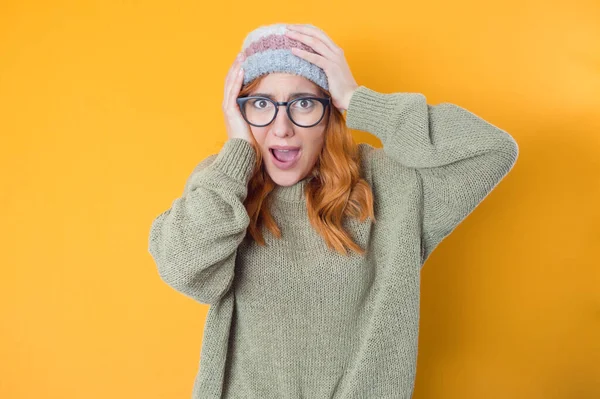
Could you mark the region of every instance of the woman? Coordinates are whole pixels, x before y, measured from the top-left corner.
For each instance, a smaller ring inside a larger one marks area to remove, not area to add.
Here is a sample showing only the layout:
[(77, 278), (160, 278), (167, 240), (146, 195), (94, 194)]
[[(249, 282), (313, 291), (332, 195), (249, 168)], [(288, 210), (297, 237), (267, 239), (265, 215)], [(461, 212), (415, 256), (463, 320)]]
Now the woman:
[[(223, 108), (229, 139), (219, 152), (201, 161), (186, 183), (183, 195), (153, 221), (148, 247), (157, 264), (160, 276), (168, 285), (201, 303), (210, 305), (204, 332), (200, 367), (193, 389), (193, 398), (411, 398), (414, 385), (418, 345), (420, 268), (433, 250), (487, 195), (511, 169), (517, 160), (518, 146), (509, 134), (457, 105), (445, 103), (431, 107), (421, 93), (378, 93), (356, 83), (340, 49), (324, 32), (313, 26), (277, 24), (259, 27), (245, 38), (241, 57), (234, 62), (226, 78)], [(382, 149), (354, 143), (348, 127), (373, 133), (384, 144)]]

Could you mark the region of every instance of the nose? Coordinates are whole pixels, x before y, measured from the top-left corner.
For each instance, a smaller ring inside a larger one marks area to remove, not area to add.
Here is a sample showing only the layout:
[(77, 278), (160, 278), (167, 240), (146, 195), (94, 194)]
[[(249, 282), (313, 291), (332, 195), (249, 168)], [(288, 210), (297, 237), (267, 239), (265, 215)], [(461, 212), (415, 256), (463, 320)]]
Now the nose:
[(293, 134), (293, 124), (289, 118), (287, 114), (285, 106), (281, 105), (276, 117), (271, 125), (271, 129), (274, 134), (279, 137), (284, 137)]

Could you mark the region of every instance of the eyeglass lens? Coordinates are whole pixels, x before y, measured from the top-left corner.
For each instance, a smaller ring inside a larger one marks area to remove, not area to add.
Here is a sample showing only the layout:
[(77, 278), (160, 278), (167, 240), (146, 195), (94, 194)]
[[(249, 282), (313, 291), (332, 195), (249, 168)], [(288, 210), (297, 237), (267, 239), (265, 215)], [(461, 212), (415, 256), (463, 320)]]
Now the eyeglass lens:
[[(315, 124), (323, 116), (324, 110), (324, 106), (322, 102), (313, 99), (305, 98), (299, 98), (289, 104), (290, 114), (292, 120), (299, 125), (308, 126)], [(248, 122), (257, 125), (267, 125), (274, 119), (276, 111), (275, 105), (266, 99), (258, 98), (256, 99), (250, 99), (245, 102), (243, 111)], [(286, 112), (282, 108), (279, 112)]]

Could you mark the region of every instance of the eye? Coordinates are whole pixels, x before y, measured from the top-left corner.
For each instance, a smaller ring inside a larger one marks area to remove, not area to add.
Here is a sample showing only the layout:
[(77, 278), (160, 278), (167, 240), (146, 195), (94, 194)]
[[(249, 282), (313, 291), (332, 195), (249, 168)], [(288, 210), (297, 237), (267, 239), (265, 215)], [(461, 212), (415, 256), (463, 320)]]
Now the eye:
[(261, 109), (263, 109), (269, 107), (270, 105), (269, 101), (268, 101), (264, 99), (253, 99), (255, 100), (251, 100), (251, 105), (256, 108)]
[(308, 109), (314, 106), (314, 101), (310, 99), (306, 98), (301, 98), (303, 99), (298, 99), (298, 100), (294, 102), (293, 106), (297, 108), (306, 109)]

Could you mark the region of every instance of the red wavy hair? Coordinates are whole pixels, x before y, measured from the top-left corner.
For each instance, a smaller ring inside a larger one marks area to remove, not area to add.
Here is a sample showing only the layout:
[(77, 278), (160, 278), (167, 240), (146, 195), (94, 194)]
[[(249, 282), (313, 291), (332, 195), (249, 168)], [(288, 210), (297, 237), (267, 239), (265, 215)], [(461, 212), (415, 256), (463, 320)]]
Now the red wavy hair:
[[(312, 226), (325, 241), (328, 247), (348, 257), (347, 247), (363, 256), (366, 251), (355, 243), (342, 226), (343, 217), (353, 217), (363, 221), (369, 216), (375, 223), (373, 196), (370, 184), (360, 176), (360, 163), (358, 147), (353, 138), (340, 111), (330, 104), (325, 133), (325, 141), (320, 155), (311, 173), (313, 177), (306, 185), (305, 193), (308, 216)], [(270, 177), (263, 166), (262, 153), (253, 136), (252, 143), (257, 155), (256, 163), (248, 187), (248, 194), (244, 202), (250, 221), (247, 232), (261, 247), (266, 245), (261, 229), (263, 225), (277, 238), (281, 238), (281, 232), (270, 212), (269, 207), (271, 199), (269, 194), (277, 185)], [(246, 96), (258, 85), (265, 75), (263, 75), (249, 83), (240, 90), (240, 96)], [(319, 87), (322, 94), (327, 97), (331, 97), (329, 92)]]

